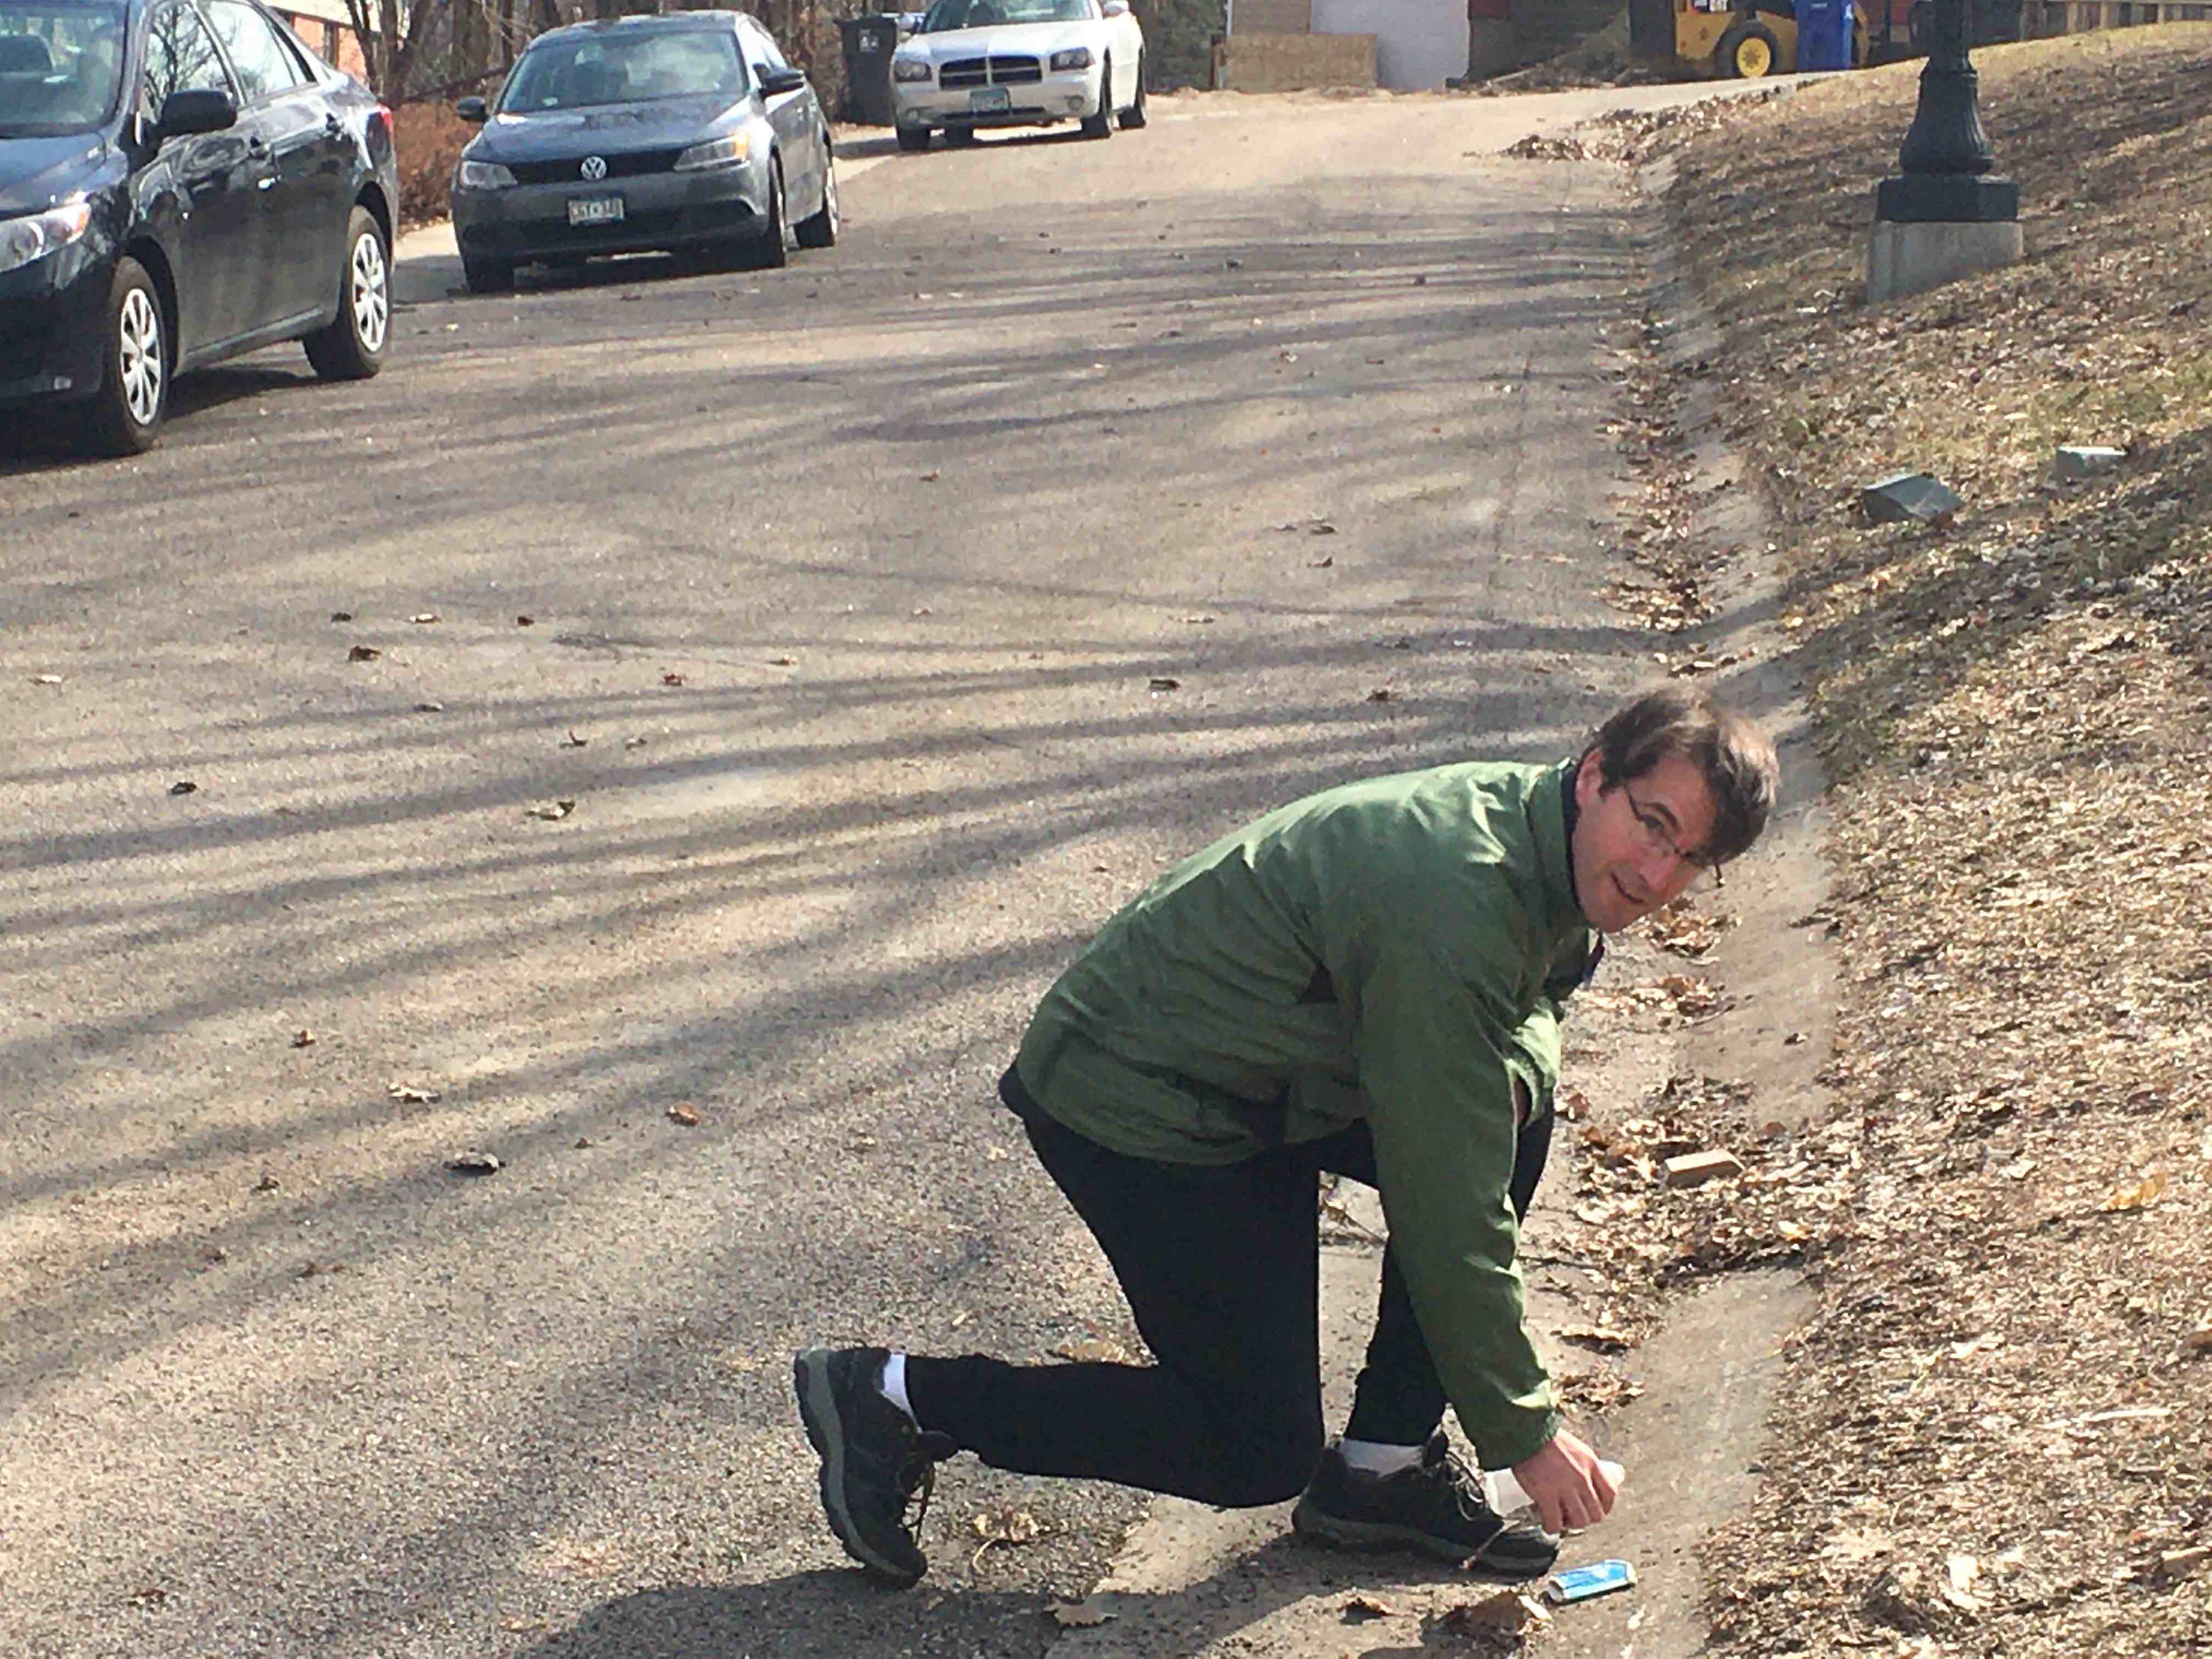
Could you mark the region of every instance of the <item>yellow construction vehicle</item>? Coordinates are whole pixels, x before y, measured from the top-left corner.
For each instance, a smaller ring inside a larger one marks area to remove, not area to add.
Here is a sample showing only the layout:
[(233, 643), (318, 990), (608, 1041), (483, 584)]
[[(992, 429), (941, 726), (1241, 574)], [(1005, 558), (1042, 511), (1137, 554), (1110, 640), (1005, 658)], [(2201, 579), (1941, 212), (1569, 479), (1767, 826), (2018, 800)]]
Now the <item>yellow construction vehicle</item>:
[[(1753, 79), (1798, 70), (1799, 27), (1794, 0), (1629, 0), (1630, 50), (1634, 59), (1674, 73), (1694, 76)], [(1873, 5), (1856, 8), (1850, 61), (1854, 66), (1877, 60), (1891, 35), (1890, 13), (1896, 0), (1874, 0)], [(1881, 14), (1870, 39), (1867, 14), (1870, 9)]]

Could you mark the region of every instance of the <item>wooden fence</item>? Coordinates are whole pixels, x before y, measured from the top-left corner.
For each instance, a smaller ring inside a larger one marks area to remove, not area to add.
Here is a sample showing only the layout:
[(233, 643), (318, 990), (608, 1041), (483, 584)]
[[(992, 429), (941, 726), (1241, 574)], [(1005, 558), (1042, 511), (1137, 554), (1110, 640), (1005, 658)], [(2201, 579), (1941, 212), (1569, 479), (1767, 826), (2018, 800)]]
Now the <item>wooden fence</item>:
[(2093, 30), (2164, 22), (2212, 21), (2212, 4), (2201, 0), (2024, 0), (2021, 8), (2022, 38), (2041, 38)]

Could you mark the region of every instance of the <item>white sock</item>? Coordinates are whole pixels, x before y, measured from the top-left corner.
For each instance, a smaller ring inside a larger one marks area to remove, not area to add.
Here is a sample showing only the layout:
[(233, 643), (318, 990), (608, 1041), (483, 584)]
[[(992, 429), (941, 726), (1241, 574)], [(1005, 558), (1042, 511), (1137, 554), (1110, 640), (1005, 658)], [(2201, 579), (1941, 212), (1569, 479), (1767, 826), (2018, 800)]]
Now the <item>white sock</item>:
[(892, 1350), (890, 1353), (878, 1384), (879, 1391), (919, 1425), (907, 1391), (906, 1375), (906, 1354), (902, 1351)]
[(1424, 1451), (1424, 1446), (1401, 1446), (1346, 1438), (1340, 1440), (1338, 1449), (1349, 1468), (1385, 1477), (1419, 1465)]

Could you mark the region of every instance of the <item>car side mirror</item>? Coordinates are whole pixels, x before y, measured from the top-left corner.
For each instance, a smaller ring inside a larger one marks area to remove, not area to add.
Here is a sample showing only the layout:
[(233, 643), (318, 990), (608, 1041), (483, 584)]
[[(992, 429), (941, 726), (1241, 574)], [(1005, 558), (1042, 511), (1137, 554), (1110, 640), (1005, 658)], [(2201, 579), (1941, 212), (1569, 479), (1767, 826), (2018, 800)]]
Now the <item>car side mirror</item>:
[(763, 96), (773, 97), (799, 91), (807, 85), (806, 78), (803, 72), (793, 68), (763, 70), (758, 73), (758, 84)]
[(179, 89), (169, 94), (163, 101), (156, 121), (156, 136), (162, 138), (225, 131), (235, 125), (239, 110), (229, 93), (222, 89)]
[(1103, 16), (1109, 19), (1116, 18), (1128, 15), (1130, 8), (1126, 0), (1105, 0), (1102, 9)]
[(455, 113), (460, 118), (469, 123), (481, 125), (488, 120), (489, 112), (486, 100), (481, 96), (471, 96), (459, 99), (454, 106)]

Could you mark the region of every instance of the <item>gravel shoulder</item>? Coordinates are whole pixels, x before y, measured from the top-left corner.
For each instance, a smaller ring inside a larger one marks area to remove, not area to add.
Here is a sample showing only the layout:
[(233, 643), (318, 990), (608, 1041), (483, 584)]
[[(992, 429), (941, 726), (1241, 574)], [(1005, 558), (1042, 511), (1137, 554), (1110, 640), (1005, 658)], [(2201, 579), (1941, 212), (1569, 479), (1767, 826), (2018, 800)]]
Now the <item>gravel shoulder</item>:
[[(1818, 1311), (1789, 1346), (1765, 1473), (1748, 1513), (1706, 1548), (1715, 1654), (2169, 1655), (2201, 1650), (2212, 1627), (2212, 1426), (2205, 1410), (2212, 1332), (2202, 1255), (2212, 1215), (2212, 1037), (2203, 801), (2212, 710), (2212, 27), (2176, 24), (1979, 52), (1982, 114), (2002, 169), (2020, 180), (2029, 254), (2023, 264), (1872, 311), (1862, 300), (1868, 196), (1914, 109), (1914, 68), (1872, 72), (1630, 137), (1685, 280), (1681, 307), (1654, 316), (1645, 408), (1681, 413), (1682, 442), (1739, 447), (1785, 570), (1778, 619), (1804, 679), (1831, 789), (1824, 834), (1835, 895), (1802, 921), (1832, 940), (1842, 975), (1835, 1042), (1796, 1218)], [(1859, 503), (1864, 484), (1924, 469), (1965, 497), (1936, 522), (1874, 526)], [(2112, 470), (2075, 482), (2054, 471), (2057, 445), (2111, 446)], [(1668, 343), (1691, 315), (1711, 319), (1704, 349)], [(1875, 158), (1863, 171), (1804, 162), (1844, 155)]]

